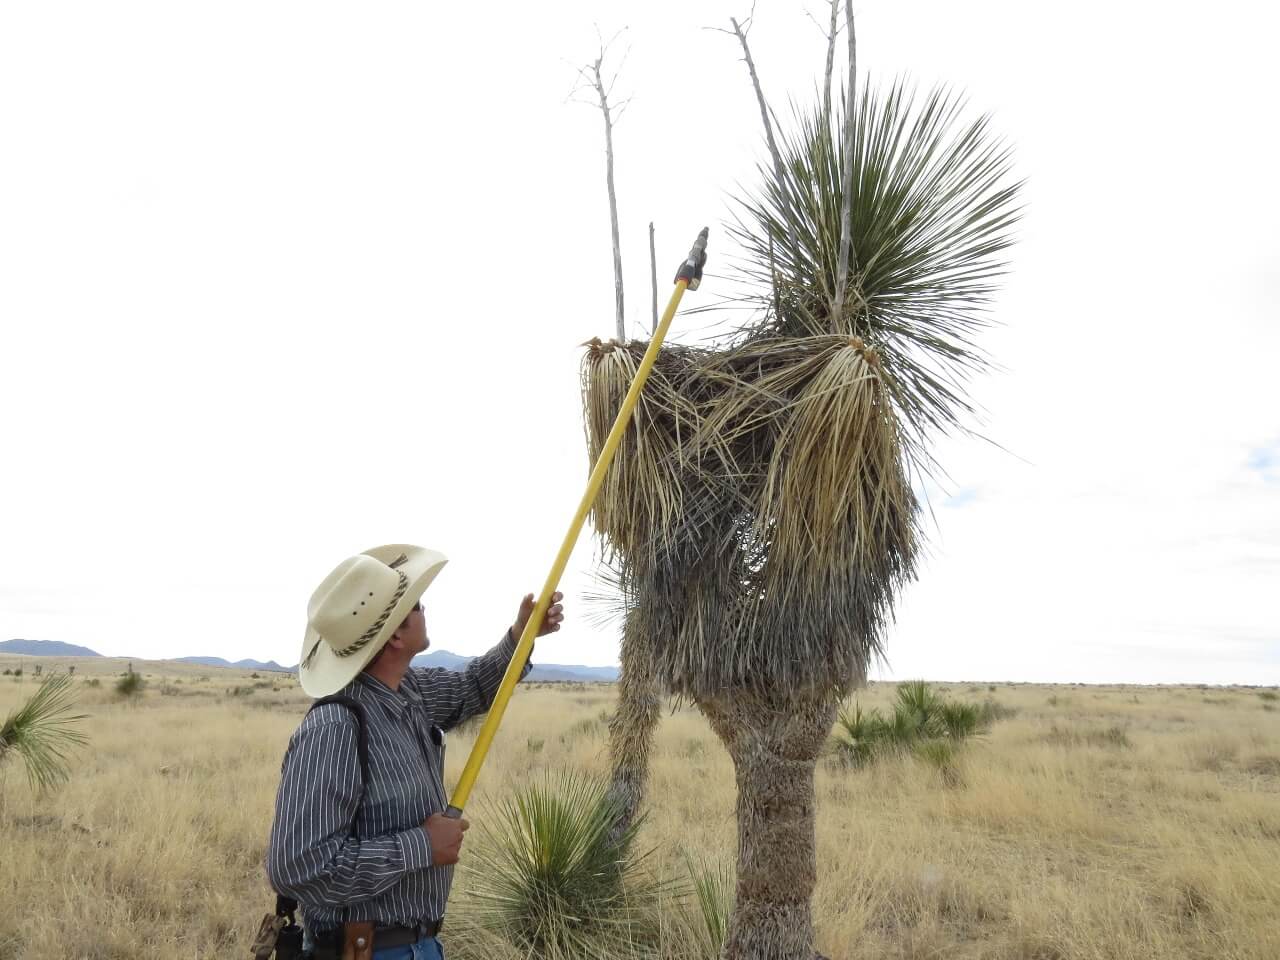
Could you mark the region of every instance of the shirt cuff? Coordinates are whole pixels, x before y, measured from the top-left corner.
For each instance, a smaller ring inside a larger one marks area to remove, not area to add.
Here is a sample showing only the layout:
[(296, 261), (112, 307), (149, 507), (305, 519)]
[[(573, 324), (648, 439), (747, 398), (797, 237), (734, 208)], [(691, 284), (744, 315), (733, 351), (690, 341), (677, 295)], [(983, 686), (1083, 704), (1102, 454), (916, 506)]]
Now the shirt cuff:
[[(497, 647), (508, 664), (514, 655), (518, 645), (519, 638), (514, 635), (514, 630), (510, 627)], [(537, 644), (531, 645), (529, 657), (523, 667), (520, 679), (524, 679), (532, 669), (532, 657)]]
[(424, 827), (418, 827), (413, 829), (399, 833), (396, 837), (399, 843), (406, 872), (422, 870), (431, 867), (433, 863), (433, 857), (429, 836)]

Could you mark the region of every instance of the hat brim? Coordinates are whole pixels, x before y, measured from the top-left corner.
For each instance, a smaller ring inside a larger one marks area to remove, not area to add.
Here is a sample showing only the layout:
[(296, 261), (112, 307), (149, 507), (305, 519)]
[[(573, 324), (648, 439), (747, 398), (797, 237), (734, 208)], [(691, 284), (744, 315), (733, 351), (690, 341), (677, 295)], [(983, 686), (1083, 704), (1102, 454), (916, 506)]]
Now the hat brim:
[[(320, 635), (309, 625), (305, 633), (299, 661), (299, 680), (304, 691), (314, 698), (327, 696), (340, 690), (353, 680), (379, 652), (447, 562), (447, 558), (439, 552), (412, 545), (394, 544), (371, 548), (363, 553), (389, 565), (403, 554), (408, 559), (396, 568), (409, 579), (409, 586), (387, 620), (380, 634), (359, 651), (347, 657), (337, 657), (328, 643), (320, 642)], [(307, 662), (307, 656), (314, 648), (314, 653)]]

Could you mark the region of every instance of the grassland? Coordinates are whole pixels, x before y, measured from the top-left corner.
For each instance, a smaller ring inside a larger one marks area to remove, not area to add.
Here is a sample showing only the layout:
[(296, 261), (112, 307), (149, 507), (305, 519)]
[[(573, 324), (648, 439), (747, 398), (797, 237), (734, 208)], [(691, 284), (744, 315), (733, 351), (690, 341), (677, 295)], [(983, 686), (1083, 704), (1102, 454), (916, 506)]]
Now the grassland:
[[(817, 773), (820, 878), (815, 903), (820, 949), (835, 960), (882, 958), (990, 958), (994, 960), (1274, 959), (1280, 956), (1280, 708), (1274, 692), (1252, 688), (1116, 687), (951, 684), (938, 687), (957, 699), (992, 700), (1017, 711), (945, 765), (897, 758), (856, 770), (824, 762)], [(77, 755), (71, 782), (47, 799), (34, 796), (12, 757), (0, 773), (0, 960), (247, 957), (247, 944), (271, 899), (261, 868), (282, 751), (307, 702), (291, 678), (198, 666), (134, 662), (148, 682), (137, 703), (119, 701), (112, 688), (125, 662), (0, 657), (0, 668), (25, 667), (21, 680), (0, 676), (0, 716), (34, 692), (33, 665), (62, 669), (71, 662), (91, 744)], [(685, 851), (712, 862), (731, 863), (735, 842), (732, 764), (696, 710), (680, 707), (660, 727), (644, 839), (675, 872)], [(605, 722), (615, 695), (609, 686), (540, 685), (518, 692), (469, 810), (479, 841), (487, 803), (544, 768), (606, 772)], [(449, 960), (504, 960), (492, 947), (479, 954), (455, 929)], [(457, 776), (474, 732), (451, 736), (447, 767)], [(863, 706), (888, 706), (894, 687), (877, 684), (859, 694)], [(466, 896), (466, 846), (454, 901)]]

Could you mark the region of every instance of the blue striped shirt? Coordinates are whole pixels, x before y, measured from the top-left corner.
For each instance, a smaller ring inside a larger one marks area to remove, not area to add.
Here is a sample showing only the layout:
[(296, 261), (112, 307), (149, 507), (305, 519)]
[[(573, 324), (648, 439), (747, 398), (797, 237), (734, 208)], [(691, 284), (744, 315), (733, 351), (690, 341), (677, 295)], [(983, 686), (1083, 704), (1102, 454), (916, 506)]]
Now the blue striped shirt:
[[(305, 925), (310, 931), (329, 931), (350, 920), (409, 925), (443, 918), (453, 875), (453, 866), (432, 866), (432, 852), (423, 821), (449, 806), (443, 781), (444, 731), (489, 709), (517, 643), (509, 630), (501, 643), (458, 673), (439, 668), (410, 668), (395, 691), (365, 672), (339, 692), (361, 703), (366, 713), (369, 773), (362, 800), (356, 717), (340, 704), (325, 704), (309, 712), (292, 736), (283, 763), (266, 864), (272, 888), (300, 903)], [(356, 836), (349, 830), (355, 816)]]

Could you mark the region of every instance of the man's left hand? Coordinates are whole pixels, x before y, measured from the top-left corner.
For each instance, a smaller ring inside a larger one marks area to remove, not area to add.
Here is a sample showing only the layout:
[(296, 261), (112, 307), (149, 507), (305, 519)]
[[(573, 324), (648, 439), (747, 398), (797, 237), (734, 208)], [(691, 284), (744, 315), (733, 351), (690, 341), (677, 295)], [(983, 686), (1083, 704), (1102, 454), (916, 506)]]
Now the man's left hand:
[[(559, 630), (564, 617), (562, 604), (563, 594), (557, 591), (552, 596), (552, 602), (545, 615), (537, 636), (541, 637)], [(521, 602), (518, 615), (511, 629), (513, 639), (518, 642), (535, 608), (535, 595), (531, 593), (525, 596)]]

